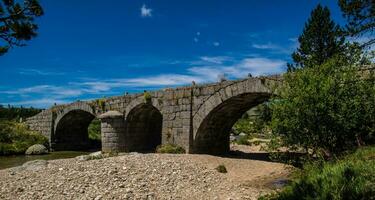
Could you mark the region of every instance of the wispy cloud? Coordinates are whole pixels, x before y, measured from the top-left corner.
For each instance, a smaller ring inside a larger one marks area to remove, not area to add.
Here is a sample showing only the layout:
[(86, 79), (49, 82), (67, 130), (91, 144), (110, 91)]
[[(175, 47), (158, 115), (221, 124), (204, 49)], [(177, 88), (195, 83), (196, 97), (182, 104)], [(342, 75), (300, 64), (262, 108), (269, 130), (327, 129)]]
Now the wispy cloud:
[(269, 43), (265, 43), (267, 44), (253, 44), (252, 46), (253, 48), (262, 49), (275, 49), (273, 50), (277, 49), (280, 49), (281, 47), (275, 44)]
[[(231, 61), (232, 59), (231, 57), (225, 56), (212, 56), (214, 57), (206, 56), (202, 56), (198, 62), (199, 63), (202, 63), (203, 60), (203, 64), (205, 62), (216, 64), (223, 64), (223, 62), (227, 61)], [(197, 62), (193, 63), (196, 64)]]
[(44, 98), (42, 99), (38, 99), (21, 101), (11, 102), (1, 102), (0, 105), (8, 105), (8, 104), (16, 106), (32, 106), (38, 108), (44, 108), (47, 106), (48, 106), (52, 105), (56, 103), (57, 104), (62, 104), (67, 103), (70, 101), (60, 99)]
[(140, 10), (141, 10), (141, 16), (144, 17), (152, 17), (152, 9), (148, 8), (147, 8), (145, 4), (143, 4)]
[(273, 52), (273, 53), (284, 54), (290, 54), (296, 49), (298, 45), (298, 41), (289, 39), (290, 43), (291, 44), (281, 45), (269, 42), (265, 43), (253, 43), (252, 46), (253, 48), (263, 50), (269, 50)]
[(20, 68), (18, 73), (22, 75), (35, 75), (48, 76), (52, 76), (65, 75), (65, 73), (63, 72), (58, 72), (48, 71), (37, 69), (32, 69)]
[(74, 82), (70, 82), (64, 85), (39, 85), (11, 90), (0, 90), (0, 94), (12, 96), (18, 96), (19, 101), (10, 103), (16, 105), (25, 105), (39, 107), (47, 107), (53, 105), (53, 103), (63, 103), (72, 101), (78, 99), (87, 98), (87, 95), (91, 95), (92, 97), (122, 93), (127, 90), (133, 91), (137, 91), (145, 89), (155, 88), (170, 87), (182, 85), (189, 85), (194, 81), (197, 83), (205, 83), (218, 81), (218, 77), (225, 76), (230, 79), (244, 78), (250, 73), (254, 76), (278, 73), (282, 72), (286, 62), (278, 59), (271, 59), (263, 57), (246, 57), (238, 59), (227, 56), (202, 56), (192, 61), (184, 61), (183, 63), (188, 65), (185, 72), (177, 73), (158, 74), (154, 75), (119, 79), (105, 79), (87, 78)]
[(213, 42), (213, 46), (217, 47), (221, 45), (220, 44), (219, 42)]

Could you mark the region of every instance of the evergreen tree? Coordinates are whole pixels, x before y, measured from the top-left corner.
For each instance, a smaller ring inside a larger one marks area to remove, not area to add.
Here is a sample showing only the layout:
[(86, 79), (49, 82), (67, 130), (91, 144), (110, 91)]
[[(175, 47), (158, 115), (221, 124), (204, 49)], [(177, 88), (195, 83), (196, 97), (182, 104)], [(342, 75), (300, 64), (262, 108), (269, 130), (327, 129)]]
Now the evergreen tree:
[(337, 54), (345, 53), (344, 37), (340, 36), (341, 34), (341, 28), (331, 19), (329, 10), (327, 7), (323, 7), (319, 4), (311, 13), (310, 17), (306, 23), (302, 35), (298, 37), (299, 45), (298, 50), (291, 55), (295, 64), (288, 64), (288, 71), (293, 70), (296, 68), (303, 68), (307, 66), (313, 66), (320, 65)]
[(363, 43), (362, 46), (363, 47), (369, 46), (375, 43), (374, 31), (375, 31), (375, 0), (339, 0), (339, 5), (343, 13), (343, 16), (347, 19), (348, 23), (346, 26), (346, 31), (348, 35), (353, 36), (362, 36), (364, 35), (368, 37), (368, 40)]
[(0, 3), (0, 55), (2, 55), (8, 51), (10, 47), (17, 46), (22, 46), (26, 45), (23, 42), (31, 39), (37, 35), (36, 31), (38, 28), (34, 21), (34, 18), (43, 15), (43, 11), (38, 1), (39, 0), (26, 0), (21, 4), (14, 0), (2, 0)]

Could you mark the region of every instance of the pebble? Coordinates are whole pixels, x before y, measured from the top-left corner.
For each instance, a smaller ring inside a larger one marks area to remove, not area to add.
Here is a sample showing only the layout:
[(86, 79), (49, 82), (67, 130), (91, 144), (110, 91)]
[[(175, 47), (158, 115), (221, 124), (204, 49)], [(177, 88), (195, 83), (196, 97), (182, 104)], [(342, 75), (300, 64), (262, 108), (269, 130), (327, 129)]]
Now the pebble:
[(4, 200), (11, 199), (91, 199), (95, 200), (108, 199), (193, 199), (246, 199), (257, 199), (260, 193), (259, 189), (255, 188), (241, 188), (230, 181), (223, 175), (219, 173), (213, 168), (211, 169), (204, 165), (193, 161), (186, 155), (178, 155), (142, 154), (132, 153), (110, 158), (81, 161), (75, 159), (65, 159), (49, 161), (50, 164), (42, 170), (36, 171), (20, 171), (16, 173), (5, 170), (0, 170), (0, 199)]

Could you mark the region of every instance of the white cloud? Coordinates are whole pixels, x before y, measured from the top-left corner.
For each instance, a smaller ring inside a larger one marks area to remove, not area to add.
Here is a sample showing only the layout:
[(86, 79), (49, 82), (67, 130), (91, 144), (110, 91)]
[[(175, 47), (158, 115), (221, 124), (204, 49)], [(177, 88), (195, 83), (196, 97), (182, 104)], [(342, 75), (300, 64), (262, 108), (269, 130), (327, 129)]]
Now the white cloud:
[(204, 57), (200, 57), (201, 61), (208, 62), (208, 63), (221, 64), (226, 61), (228, 61), (233, 60), (230, 57), (226, 56), (216, 56), (212, 57), (206, 56), (202, 56)]
[(200, 32), (196, 32), (196, 35), (199, 36), (200, 36), (201, 33)]
[(54, 104), (54, 103), (58, 104), (62, 104), (70, 102), (65, 100), (60, 99), (44, 98), (43, 99), (27, 100), (23, 101), (9, 102), (0, 103), (0, 105), (8, 105), (8, 104), (16, 106), (30, 106), (38, 108), (45, 108), (46, 106), (50, 106)]
[(280, 49), (281, 47), (277, 45), (271, 43), (267, 43), (265, 44), (253, 44), (252, 46), (253, 48), (262, 49)]
[(213, 46), (217, 47), (221, 45), (220, 44), (219, 42), (213, 42)]
[(236, 63), (230, 65), (208, 66), (198, 66), (187, 69), (194, 75), (200, 77), (204, 80), (209, 81), (217, 81), (217, 77), (221, 74), (226, 74), (230, 78), (242, 78), (246, 77), (248, 73), (250, 73), (255, 76), (273, 74), (283, 72), (283, 68), (286, 64), (286, 62), (282, 60), (276, 60), (265, 58), (245, 58)]
[(35, 75), (48, 76), (65, 75), (65, 73), (63, 72), (57, 72), (47, 71), (36, 69), (30, 69), (20, 68), (19, 70), (19, 74), (26, 75)]
[(283, 46), (269, 42), (267, 43), (256, 43), (252, 44), (252, 47), (257, 49), (264, 50), (269, 50), (274, 53), (283, 54), (291, 54), (298, 46), (298, 41), (289, 39), (290, 42), (291, 43)]
[(297, 43), (298, 42), (298, 38), (297, 37), (294, 37), (287, 39), (292, 42)]
[(196, 36), (195, 38), (194, 36), (193, 41), (197, 43), (199, 40)]
[(185, 62), (190, 65), (185, 72), (178, 73), (164, 74), (131, 78), (117, 79), (84, 79), (80, 82), (70, 82), (65, 85), (60, 86), (52, 85), (39, 85), (11, 90), (0, 90), (0, 94), (7, 94), (11, 100), (16, 96), (22, 100), (10, 103), (13, 105), (20, 105), (42, 107), (53, 105), (53, 103), (66, 103), (82, 97), (85, 95), (91, 95), (91, 97), (115, 94), (120, 91), (124, 91), (128, 89), (133, 90), (167, 87), (171, 87), (181, 85), (189, 85), (194, 81), (197, 83), (205, 83), (218, 81), (218, 77), (222, 77), (223, 73), (229, 79), (233, 79), (244, 78), (250, 73), (254, 76), (278, 73), (282, 72), (286, 62), (282, 60), (272, 59), (260, 57), (249, 57), (240, 59), (236, 59), (226, 56), (201, 56), (197, 61)]
[(144, 17), (152, 17), (152, 9), (148, 8), (147, 8), (145, 4), (143, 4), (140, 10), (141, 10), (141, 16)]

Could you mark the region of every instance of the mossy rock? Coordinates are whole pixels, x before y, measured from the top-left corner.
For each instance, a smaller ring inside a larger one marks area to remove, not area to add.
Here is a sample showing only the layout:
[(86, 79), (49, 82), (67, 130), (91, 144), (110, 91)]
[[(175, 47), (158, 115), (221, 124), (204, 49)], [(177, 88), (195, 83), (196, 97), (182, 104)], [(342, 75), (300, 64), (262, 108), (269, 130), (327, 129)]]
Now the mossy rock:
[(28, 155), (38, 155), (47, 154), (48, 152), (48, 150), (44, 145), (40, 144), (36, 144), (31, 146), (26, 150), (25, 154)]

